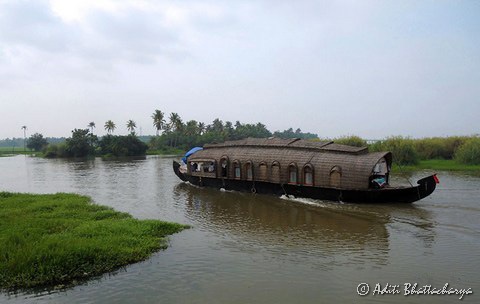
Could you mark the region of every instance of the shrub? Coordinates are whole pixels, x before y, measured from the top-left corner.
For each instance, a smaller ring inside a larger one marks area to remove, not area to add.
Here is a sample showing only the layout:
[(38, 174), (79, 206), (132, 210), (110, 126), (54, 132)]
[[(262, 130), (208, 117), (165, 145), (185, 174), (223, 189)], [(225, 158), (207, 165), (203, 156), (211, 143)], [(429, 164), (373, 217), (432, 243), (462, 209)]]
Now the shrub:
[(433, 159), (453, 159), (455, 153), (459, 146), (460, 146), (467, 141), (468, 137), (457, 137), (453, 137), (439, 138), (440, 137), (419, 139), (414, 141), (416, 149), (419, 155), (422, 160)]
[(463, 164), (474, 165), (480, 165), (480, 137), (474, 137), (465, 142), (463, 145), (458, 148), (455, 154), (455, 160)]
[(41, 151), (44, 147), (48, 145), (48, 144), (47, 140), (43, 137), (43, 135), (39, 133), (35, 133), (28, 139), (27, 143), (27, 147), (35, 151)]
[(446, 150), (447, 156), (448, 154), (448, 159), (453, 159), (458, 148), (468, 141), (471, 137), (461, 136), (455, 136), (451, 137), (447, 137), (445, 140)]
[(72, 137), (67, 139), (66, 140), (66, 148), (67, 156), (76, 157), (85, 157), (89, 155), (93, 155), (94, 151), (93, 149), (94, 145), (97, 140), (96, 136), (90, 134), (88, 129), (74, 129), (72, 132)]
[(59, 144), (50, 144), (43, 149), (44, 157), (49, 158), (55, 158), (59, 157), (60, 158), (65, 157), (67, 156), (66, 151), (66, 145), (65, 143), (61, 143)]
[(340, 144), (358, 147), (365, 147), (367, 146), (367, 142), (363, 139), (358, 136), (353, 135), (351, 136), (346, 136), (335, 139), (334, 140), (335, 143)]
[(131, 134), (127, 136), (118, 136), (108, 135), (102, 138), (103, 139), (99, 142), (100, 152), (101, 155), (127, 156), (141, 156), (145, 155), (148, 148), (148, 146), (134, 135)]
[(393, 155), (393, 162), (399, 165), (414, 165), (418, 164), (419, 160), (418, 154), (415, 149), (414, 142), (411, 138), (405, 138), (401, 136), (395, 136), (393, 137), (389, 137), (385, 140), (381, 142), (377, 142), (370, 146), (370, 150), (375, 151), (391, 151)]

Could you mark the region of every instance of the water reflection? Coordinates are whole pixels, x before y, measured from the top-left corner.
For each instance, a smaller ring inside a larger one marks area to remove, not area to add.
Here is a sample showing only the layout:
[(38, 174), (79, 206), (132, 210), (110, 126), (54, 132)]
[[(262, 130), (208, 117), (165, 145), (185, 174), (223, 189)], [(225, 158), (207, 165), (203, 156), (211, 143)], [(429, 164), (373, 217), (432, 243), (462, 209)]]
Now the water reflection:
[(342, 256), (355, 263), (373, 260), (380, 264), (388, 264), (389, 240), (389, 233), (385, 225), (390, 222), (390, 215), (386, 212), (364, 212), (354, 206), (328, 203), (321, 206), (307, 205), (296, 201), (282, 200), (275, 197), (238, 193), (222, 192), (212, 189), (201, 189), (185, 183), (181, 183), (175, 187), (175, 192), (178, 197), (184, 199), (187, 205), (186, 212), (190, 220), (205, 229), (220, 231), (226, 231), (233, 241), (242, 243), (244, 248), (269, 251), (287, 256), (296, 255), (300, 252), (304, 256), (329, 258), (334, 257), (337, 263)]

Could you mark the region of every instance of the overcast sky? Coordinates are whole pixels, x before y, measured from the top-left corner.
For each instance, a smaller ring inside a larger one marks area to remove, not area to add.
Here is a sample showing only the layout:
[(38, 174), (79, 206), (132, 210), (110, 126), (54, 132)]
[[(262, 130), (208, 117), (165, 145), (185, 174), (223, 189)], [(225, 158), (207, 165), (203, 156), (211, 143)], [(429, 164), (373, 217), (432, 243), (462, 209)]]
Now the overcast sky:
[(46, 136), (70, 136), (73, 128), (86, 128), (89, 122), (96, 122), (96, 134), (105, 134), (104, 121), (113, 120), (117, 125), (116, 134), (127, 134), (126, 120), (133, 119), (143, 135), (154, 134), (151, 116), (156, 108), (166, 113), (177, 112), (185, 122), (192, 119), (210, 124), (217, 117), (224, 121), (248, 123), (263, 122), (271, 131), (297, 128), (326, 137), (357, 135), (371, 140), (394, 135), (421, 137), (459, 135), (471, 135), (480, 132), (480, 1), (287, 1), (279, 0), (225, 1), (172, 1), (70, 0), (42, 1), (0, 0), (0, 138), (23, 137), (22, 125), (27, 125), (29, 135), (38, 132)]

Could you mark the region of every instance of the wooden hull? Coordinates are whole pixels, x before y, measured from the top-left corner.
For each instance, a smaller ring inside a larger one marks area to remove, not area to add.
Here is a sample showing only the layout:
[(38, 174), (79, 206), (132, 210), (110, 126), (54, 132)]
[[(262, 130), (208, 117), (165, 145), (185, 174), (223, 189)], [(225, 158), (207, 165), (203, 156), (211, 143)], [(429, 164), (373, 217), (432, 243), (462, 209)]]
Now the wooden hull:
[(279, 184), (267, 182), (205, 177), (193, 176), (179, 172), (180, 164), (173, 160), (173, 168), (176, 175), (182, 180), (201, 187), (212, 187), (220, 189), (231, 190), (264, 194), (283, 195), (292, 195), (296, 197), (311, 198), (315, 199), (356, 203), (411, 203), (423, 199), (432, 193), (436, 187), (435, 175), (429, 176), (418, 181), (417, 186), (409, 187), (391, 187), (379, 189), (355, 190), (338, 189), (286, 184)]

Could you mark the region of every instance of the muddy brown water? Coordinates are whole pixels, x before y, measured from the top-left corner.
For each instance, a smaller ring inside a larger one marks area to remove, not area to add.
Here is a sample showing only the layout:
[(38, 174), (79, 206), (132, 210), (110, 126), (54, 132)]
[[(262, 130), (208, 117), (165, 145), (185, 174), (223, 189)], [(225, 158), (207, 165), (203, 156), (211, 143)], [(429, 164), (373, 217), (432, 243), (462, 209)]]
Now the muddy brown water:
[[(72, 192), (91, 196), (96, 203), (111, 206), (117, 210), (127, 212), (140, 219), (152, 218), (188, 224), (194, 227), (169, 237), (169, 248), (154, 254), (150, 259), (66, 289), (51, 289), (22, 292), (15, 294), (0, 293), (0, 303), (326, 303), (330, 302), (349, 303), (449, 303), (458, 301), (459, 295), (434, 295), (448, 283), (448, 289), (470, 289), (474, 293), (463, 297), (465, 303), (480, 303), (480, 178), (463, 173), (438, 172), (441, 183), (431, 196), (411, 205), (356, 205), (304, 199), (295, 199), (198, 188), (180, 181), (172, 172), (172, 157), (148, 157), (144, 160), (126, 161), (107, 161), (99, 159), (83, 161), (50, 160), (31, 157), (17, 156), (0, 158), (0, 191), (41, 193)], [(428, 294), (405, 295), (405, 284), (416, 284), (416, 292), (423, 291)], [(366, 282), (370, 288), (366, 296), (357, 295), (357, 286)], [(417, 172), (409, 177), (412, 182), (431, 172)], [(389, 294), (377, 294), (380, 289), (393, 292)], [(432, 285), (428, 293), (424, 285)], [(404, 178), (397, 178), (397, 182), (405, 182)]]

